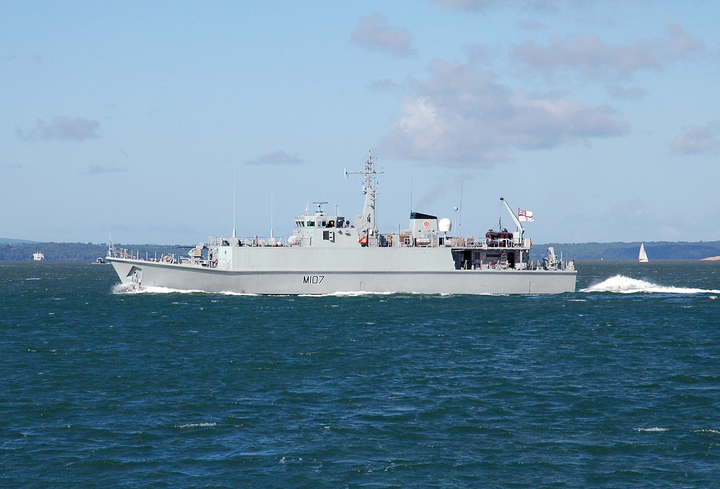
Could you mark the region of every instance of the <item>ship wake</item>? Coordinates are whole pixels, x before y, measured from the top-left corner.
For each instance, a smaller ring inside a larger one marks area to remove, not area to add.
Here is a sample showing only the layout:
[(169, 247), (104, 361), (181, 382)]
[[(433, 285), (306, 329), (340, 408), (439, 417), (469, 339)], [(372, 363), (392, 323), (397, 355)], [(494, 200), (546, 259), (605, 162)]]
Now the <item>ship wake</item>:
[[(178, 289), (166, 287), (152, 286), (139, 286), (135, 284), (124, 284), (120, 283), (115, 285), (112, 290), (112, 294), (215, 294), (215, 292), (210, 292), (199, 289)], [(244, 296), (255, 296), (258, 294), (248, 293), (240, 293), (229, 291), (216, 292), (221, 295)]]
[(602, 282), (580, 290), (580, 292), (592, 293), (595, 292), (605, 292), (625, 294), (642, 293), (688, 294), (720, 293), (720, 290), (681, 287), (663, 286), (646, 281), (632, 278), (621, 275), (616, 275), (607, 279)]
[(185, 290), (153, 286), (140, 286), (133, 284), (121, 284), (123, 283), (114, 285), (112, 292), (115, 294), (160, 294), (179, 293), (183, 294), (196, 293), (202, 293), (205, 291), (199, 290)]

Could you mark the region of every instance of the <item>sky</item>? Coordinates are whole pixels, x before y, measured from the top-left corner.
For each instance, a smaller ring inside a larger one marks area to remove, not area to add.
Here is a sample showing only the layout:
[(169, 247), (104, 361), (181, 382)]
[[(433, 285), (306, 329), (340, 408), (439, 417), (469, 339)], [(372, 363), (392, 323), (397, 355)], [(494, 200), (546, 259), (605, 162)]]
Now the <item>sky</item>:
[(381, 233), (406, 228), (411, 210), (451, 218), (458, 234), (479, 236), (499, 225), (515, 228), (499, 199), (534, 213), (535, 221), (526, 225), (526, 236), (537, 242), (720, 241), (720, 197), (720, 1), (567, 0), (225, 1), (0, 1), (0, 228), (0, 238), (63, 242), (121, 243), (192, 244), (231, 234), (235, 222), (238, 236), (290, 236), (296, 217), (319, 201), (328, 202), (327, 210), (349, 216), (362, 212), (361, 180), (344, 177), (344, 172), (361, 170), (369, 151), (384, 172), (378, 184), (377, 220)]

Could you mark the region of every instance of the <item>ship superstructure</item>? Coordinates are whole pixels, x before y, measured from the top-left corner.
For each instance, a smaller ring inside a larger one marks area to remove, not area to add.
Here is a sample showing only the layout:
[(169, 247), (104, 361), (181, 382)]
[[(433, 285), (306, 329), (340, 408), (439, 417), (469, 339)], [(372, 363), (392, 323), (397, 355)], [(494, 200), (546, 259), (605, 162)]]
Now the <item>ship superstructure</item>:
[(552, 248), (548, 248), (548, 257), (538, 261), (530, 261), (531, 240), (525, 238), (522, 224), (505, 200), (500, 198), (516, 225), (515, 233), (503, 228), (488, 231), (483, 238), (448, 236), (453, 227), (449, 219), (411, 211), (408, 228), (387, 234), (379, 232), (375, 219), (377, 177), (383, 173), (375, 170), (375, 160), (369, 154), (363, 170), (344, 174), (362, 176), (363, 211), (351, 219), (325, 211), (326, 202), (315, 202), (314, 212), (296, 216), (293, 234), (286, 239), (214, 237), (190, 250), (187, 257), (167, 255), (151, 259), (111, 247), (107, 256), (123, 283), (130, 286), (159, 286), (173, 289), (261, 294), (320, 294), (349, 292), (483, 294), (549, 294), (575, 291), (576, 274), (573, 262), (557, 258)]

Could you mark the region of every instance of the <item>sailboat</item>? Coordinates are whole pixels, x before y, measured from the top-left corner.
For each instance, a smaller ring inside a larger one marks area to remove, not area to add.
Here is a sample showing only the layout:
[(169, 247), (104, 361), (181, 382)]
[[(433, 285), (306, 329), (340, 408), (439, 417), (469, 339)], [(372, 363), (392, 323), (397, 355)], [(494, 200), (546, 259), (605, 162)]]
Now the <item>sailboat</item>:
[(648, 259), (647, 254), (644, 247), (644, 243), (641, 243), (641, 245), (639, 253), (639, 258), (638, 258), (640, 263), (644, 263), (648, 262)]

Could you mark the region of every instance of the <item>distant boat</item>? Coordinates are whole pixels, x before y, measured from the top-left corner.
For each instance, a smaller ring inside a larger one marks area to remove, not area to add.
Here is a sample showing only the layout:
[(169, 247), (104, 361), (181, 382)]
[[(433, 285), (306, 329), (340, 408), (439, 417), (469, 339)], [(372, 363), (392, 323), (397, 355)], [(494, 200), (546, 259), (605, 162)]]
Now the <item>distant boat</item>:
[(43, 253), (41, 252), (37, 252), (33, 254), (33, 260), (36, 261), (40, 261), (44, 260), (45, 257)]
[(639, 252), (639, 262), (642, 263), (647, 263), (648, 259), (647, 254), (644, 247), (644, 243), (641, 243), (641, 246)]

